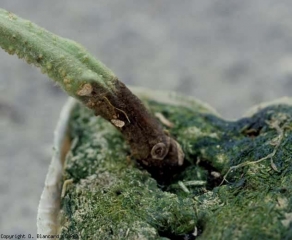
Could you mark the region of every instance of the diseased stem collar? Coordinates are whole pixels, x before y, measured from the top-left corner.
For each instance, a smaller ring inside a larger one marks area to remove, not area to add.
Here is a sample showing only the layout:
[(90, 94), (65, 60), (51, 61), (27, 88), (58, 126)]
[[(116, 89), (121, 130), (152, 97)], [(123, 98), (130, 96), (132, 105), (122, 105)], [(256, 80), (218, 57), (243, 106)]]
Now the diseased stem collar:
[(7, 11), (0, 9), (0, 44), (3, 49), (10, 54), (16, 54), (21, 58), (38, 67), (59, 85), (69, 95), (79, 100), (94, 111), (96, 115), (100, 115), (114, 125), (123, 135), (131, 147), (132, 152), (132, 156), (144, 165), (160, 169), (179, 166), (183, 164), (184, 155), (180, 146), (174, 139), (167, 135), (154, 117), (150, 115), (139, 99), (134, 95), (130, 91), (124, 84), (120, 82), (113, 72), (87, 52), (85, 48), (73, 41), (59, 37), (34, 24), (29, 21), (22, 19)]

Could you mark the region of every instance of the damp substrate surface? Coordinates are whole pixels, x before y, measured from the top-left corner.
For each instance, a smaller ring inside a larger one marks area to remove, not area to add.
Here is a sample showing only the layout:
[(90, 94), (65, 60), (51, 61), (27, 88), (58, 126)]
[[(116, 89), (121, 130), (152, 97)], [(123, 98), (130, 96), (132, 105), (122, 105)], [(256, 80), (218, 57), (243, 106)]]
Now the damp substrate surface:
[(185, 165), (169, 179), (153, 179), (148, 172), (140, 168), (130, 156), (129, 148), (119, 132), (110, 124), (99, 117), (95, 117), (91, 111), (77, 105), (71, 117), (70, 128), (71, 148), (66, 157), (64, 176), (66, 188), (62, 200), (60, 218), (62, 238), (76, 233), (80, 239), (279, 239), (292, 239), (292, 131), (292, 107), (284, 104), (272, 105), (260, 110), (252, 116), (235, 121), (226, 121), (215, 115), (199, 104), (186, 107), (163, 104), (145, 99), (145, 103), (153, 114), (160, 113), (173, 124), (172, 128), (165, 126), (166, 130), (179, 141), (185, 153)]

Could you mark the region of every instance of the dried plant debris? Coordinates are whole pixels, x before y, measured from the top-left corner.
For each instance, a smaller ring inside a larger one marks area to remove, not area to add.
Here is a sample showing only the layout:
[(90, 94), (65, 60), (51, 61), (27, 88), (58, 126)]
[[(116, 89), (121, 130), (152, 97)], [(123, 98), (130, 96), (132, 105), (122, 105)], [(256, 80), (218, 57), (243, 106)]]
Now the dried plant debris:
[(102, 119), (94, 117), (89, 110), (77, 106), (72, 116), (70, 126), (72, 142), (71, 149), (66, 158), (64, 174), (64, 181), (70, 181), (63, 193), (61, 215), (61, 234), (78, 234), (80, 239), (292, 239), (292, 127), (292, 106), (282, 104), (274, 105), (260, 110), (252, 116), (235, 121), (227, 121), (196, 107), (192, 108), (163, 104), (147, 100), (147, 105), (153, 113), (160, 113), (173, 124), (167, 131), (176, 138), (181, 145), (185, 154), (185, 161), (182, 171), (173, 176), (168, 183), (161, 184), (161, 179), (155, 179), (148, 173), (132, 162), (127, 160), (130, 152), (120, 133), (110, 124)]

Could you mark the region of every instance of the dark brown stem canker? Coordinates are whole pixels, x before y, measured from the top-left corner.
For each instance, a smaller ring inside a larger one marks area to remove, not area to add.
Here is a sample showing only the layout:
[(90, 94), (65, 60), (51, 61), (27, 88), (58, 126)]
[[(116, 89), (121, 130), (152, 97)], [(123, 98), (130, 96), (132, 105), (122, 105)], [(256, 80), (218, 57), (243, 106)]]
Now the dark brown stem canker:
[(164, 132), (161, 126), (158, 122), (146, 109), (139, 99), (122, 83), (117, 79), (111, 80), (111, 87), (112, 91), (108, 91), (104, 92), (104, 88), (94, 84), (85, 84), (78, 93), (80, 100), (84, 102), (88, 107), (94, 110), (95, 114), (101, 116), (113, 124), (123, 135), (131, 147), (132, 156), (140, 162), (143, 166), (154, 168), (174, 167), (183, 165), (184, 155), (182, 149), (178, 143)]
[(90, 108), (94, 110), (96, 115), (100, 115), (114, 125), (117, 129), (121, 131), (131, 148), (133, 156), (148, 169), (164, 169), (157, 172), (166, 172), (170, 175), (165, 169), (175, 169), (183, 164), (184, 155), (179, 144), (173, 139), (165, 133), (155, 118), (149, 114), (139, 99), (135, 96), (116, 78), (114, 73), (91, 55), (85, 48), (71, 40), (64, 39), (49, 32), (26, 20), (22, 19), (7, 11), (0, 9), (0, 46), (10, 54), (15, 54), (38, 67), (59, 85), (71, 96), (80, 100)]

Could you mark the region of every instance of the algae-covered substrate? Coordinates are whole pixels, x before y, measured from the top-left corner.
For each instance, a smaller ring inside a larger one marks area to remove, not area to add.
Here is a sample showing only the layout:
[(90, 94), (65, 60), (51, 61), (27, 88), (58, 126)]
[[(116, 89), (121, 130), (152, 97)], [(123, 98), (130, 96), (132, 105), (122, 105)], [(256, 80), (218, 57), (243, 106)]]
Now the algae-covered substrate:
[[(95, 117), (90, 110), (77, 104), (70, 121), (71, 150), (67, 153), (64, 169), (64, 183), (60, 220), (62, 237), (75, 234), (81, 239), (230, 239), (292, 239), (292, 104), (274, 104), (259, 110), (251, 116), (235, 121), (225, 121), (198, 103), (187, 107), (164, 104), (149, 100), (143, 100), (152, 113), (165, 117), (160, 119), (167, 125), (165, 129), (181, 144), (185, 154), (185, 163), (182, 169), (171, 178), (157, 181), (146, 171), (137, 166), (131, 158), (129, 148), (119, 132), (111, 125), (99, 117)], [(170, 122), (174, 125), (166, 124)]]

